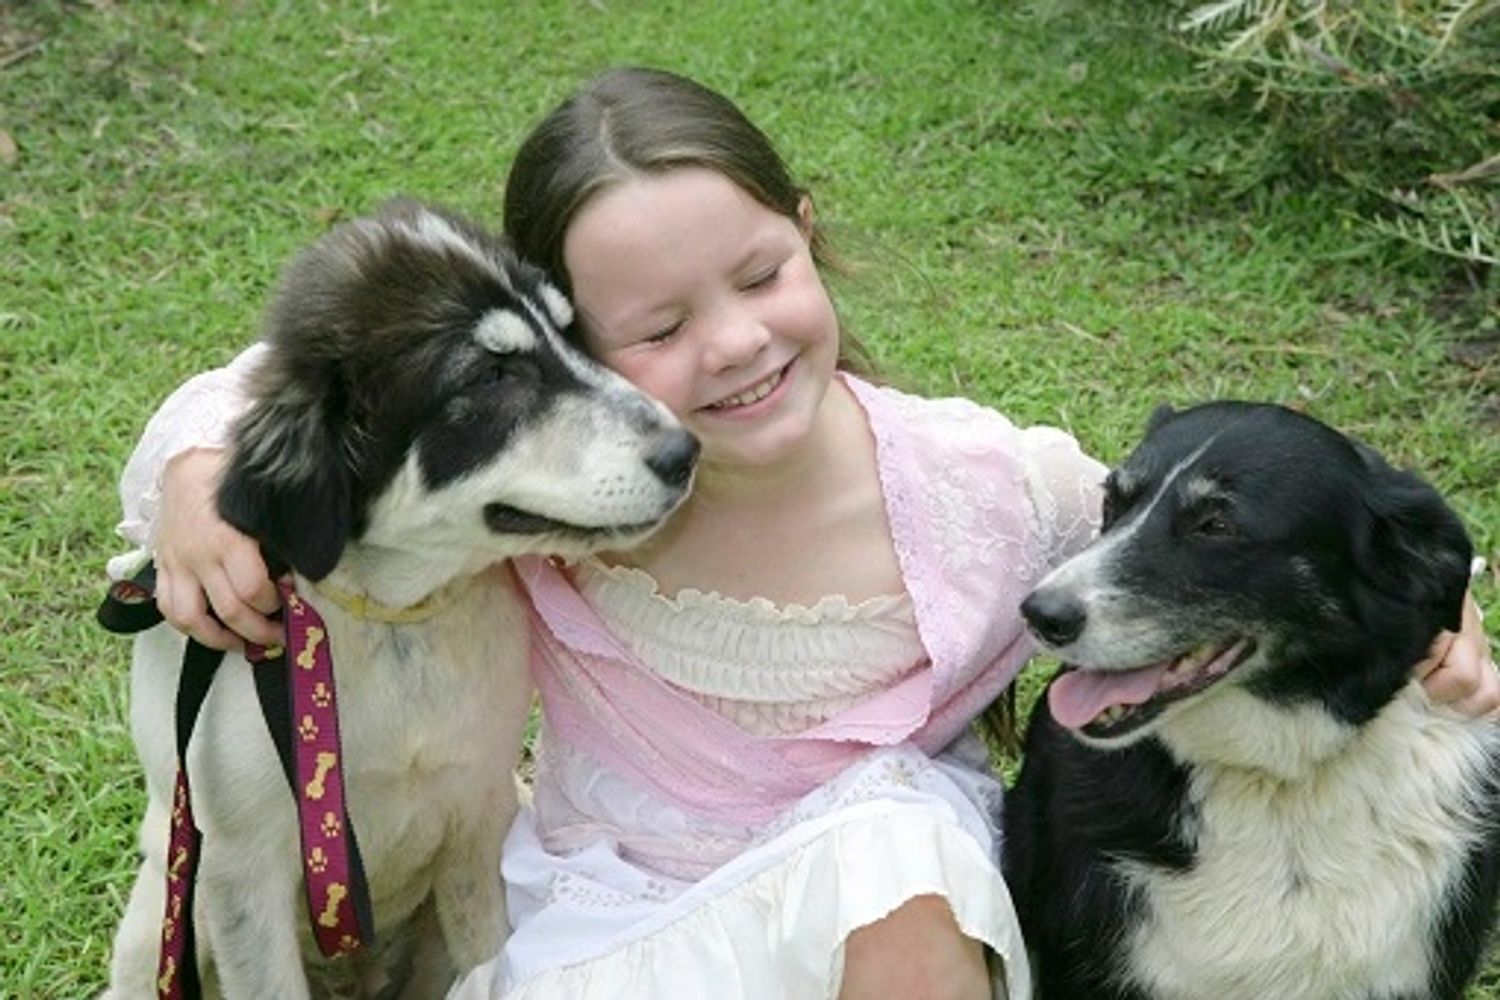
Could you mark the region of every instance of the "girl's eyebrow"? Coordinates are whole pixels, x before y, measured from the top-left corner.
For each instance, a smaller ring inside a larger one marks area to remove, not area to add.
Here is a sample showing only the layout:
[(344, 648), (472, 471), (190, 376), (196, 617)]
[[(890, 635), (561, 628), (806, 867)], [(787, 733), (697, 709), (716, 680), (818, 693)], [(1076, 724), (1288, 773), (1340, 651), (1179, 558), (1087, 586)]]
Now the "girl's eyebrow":
[(741, 256), (730, 272), (737, 275), (751, 269), (752, 265), (759, 263), (758, 259), (771, 254), (779, 254), (789, 248), (781, 232), (754, 238), (749, 242), (747, 250)]

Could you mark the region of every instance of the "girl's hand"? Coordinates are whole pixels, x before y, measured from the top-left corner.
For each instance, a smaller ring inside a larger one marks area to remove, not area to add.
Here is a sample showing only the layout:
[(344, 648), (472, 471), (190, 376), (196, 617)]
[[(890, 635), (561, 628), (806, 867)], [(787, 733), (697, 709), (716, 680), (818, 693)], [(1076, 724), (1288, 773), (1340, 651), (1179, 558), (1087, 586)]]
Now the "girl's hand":
[(1433, 701), (1466, 716), (1500, 718), (1500, 675), (1491, 656), (1488, 639), (1483, 629), (1477, 605), (1471, 595), (1466, 598), (1462, 628), (1459, 633), (1443, 632), (1435, 640), (1427, 658), (1415, 667), (1415, 674)]
[(222, 520), (217, 513), (216, 492), (225, 461), (225, 452), (217, 449), (192, 449), (173, 458), (165, 467), (155, 547), (157, 574), (157, 604), (167, 622), (205, 645), (219, 649), (242, 649), (244, 639), (270, 646), (282, 643), (281, 628), (267, 616), (279, 608), (279, 596), (255, 542)]

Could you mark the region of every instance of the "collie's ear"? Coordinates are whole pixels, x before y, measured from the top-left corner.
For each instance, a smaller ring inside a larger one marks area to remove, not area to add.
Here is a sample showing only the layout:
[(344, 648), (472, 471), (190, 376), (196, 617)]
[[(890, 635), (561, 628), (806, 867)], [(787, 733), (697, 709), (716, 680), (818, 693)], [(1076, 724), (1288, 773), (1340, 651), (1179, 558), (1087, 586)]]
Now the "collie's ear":
[(1148, 435), (1156, 430), (1169, 419), (1177, 414), (1174, 408), (1168, 403), (1162, 402), (1155, 408), (1148, 419), (1145, 433)]
[(340, 443), (337, 418), (322, 401), (287, 402), (270, 396), (253, 406), (236, 427), (235, 446), (219, 488), (218, 505), (221, 517), (262, 544), (270, 557), (278, 558), (310, 580), (323, 579), (336, 565), (353, 529), (350, 474)]
[(1463, 602), (1469, 585), (1472, 545), (1459, 518), (1434, 488), (1412, 473), (1393, 468), (1373, 450), (1361, 445), (1359, 449), (1370, 475), (1372, 487), (1365, 492), (1366, 505), (1370, 515), (1365, 543), (1356, 554), (1362, 574), (1378, 589), (1402, 601), (1429, 606), (1436, 611), (1442, 628), (1453, 632), (1462, 629)]

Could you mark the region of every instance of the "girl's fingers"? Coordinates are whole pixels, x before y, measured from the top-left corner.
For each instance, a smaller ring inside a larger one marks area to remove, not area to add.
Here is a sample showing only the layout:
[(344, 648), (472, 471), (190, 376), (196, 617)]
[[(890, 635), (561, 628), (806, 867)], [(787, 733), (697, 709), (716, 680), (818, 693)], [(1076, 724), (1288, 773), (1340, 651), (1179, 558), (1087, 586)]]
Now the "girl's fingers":
[(209, 614), (204, 593), (191, 574), (175, 573), (167, 566), (158, 566), (157, 604), (168, 624), (206, 646), (223, 650), (238, 650), (243, 645), (239, 637), (219, 623)]
[(246, 537), (236, 534), (226, 549), (223, 570), (233, 591), (243, 603), (262, 618), (267, 619), (279, 609), (281, 603), (275, 582), (270, 576), (258, 546)]
[(278, 626), (241, 598), (229, 576), (219, 567), (203, 581), (208, 600), (219, 620), (238, 637), (264, 645), (278, 645), (281, 640), (281, 632)]
[(1417, 675), (1432, 699), (1461, 714), (1472, 717), (1500, 715), (1500, 681), (1476, 604), (1471, 597), (1466, 601), (1462, 629), (1459, 633), (1442, 633), (1434, 643), (1429, 659), (1418, 665)]
[(1458, 634), (1442, 630), (1435, 638), (1429, 650), (1427, 657), (1416, 665), (1413, 672), (1416, 679), (1431, 687), (1428, 681), (1432, 674), (1442, 666)]

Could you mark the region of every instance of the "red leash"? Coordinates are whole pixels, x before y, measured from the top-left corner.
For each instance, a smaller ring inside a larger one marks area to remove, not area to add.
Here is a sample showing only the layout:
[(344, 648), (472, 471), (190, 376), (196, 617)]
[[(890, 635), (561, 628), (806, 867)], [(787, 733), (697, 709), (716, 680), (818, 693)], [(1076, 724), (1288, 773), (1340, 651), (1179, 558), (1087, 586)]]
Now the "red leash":
[[(296, 800), (309, 916), (320, 953), (329, 957), (347, 955), (373, 939), (373, 916), (359, 848), (346, 808), (333, 667), (326, 627), (317, 612), (300, 597), (288, 581), (277, 583), (282, 596), (286, 647), (269, 649), (248, 643), (246, 652), (266, 720)], [(177, 766), (167, 859), (166, 899), (156, 986), (160, 1000), (194, 1000), (201, 995), (201, 982), (196, 964), (193, 901), (202, 836), (193, 819), (186, 759), (189, 739), (222, 653), (188, 640), (176, 703)], [(154, 568), (149, 565), (132, 580), (114, 583), (97, 617), (105, 627), (117, 632), (138, 632), (162, 620), (153, 602)]]
[(368, 891), (346, 807), (333, 666), (328, 636), (322, 617), (297, 595), (289, 580), (277, 584), (282, 596), (291, 678), (291, 706), (296, 780), (292, 786), (297, 802), (309, 915), (320, 952), (329, 957), (350, 954), (368, 937), (369, 919), (361, 921), (355, 901), (361, 896), (368, 915)]

